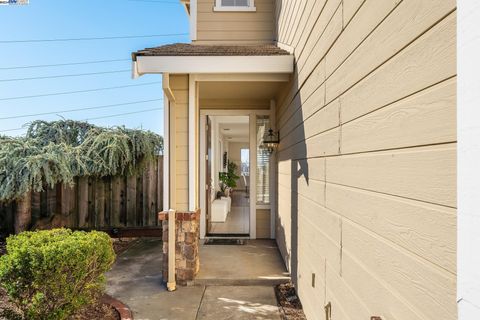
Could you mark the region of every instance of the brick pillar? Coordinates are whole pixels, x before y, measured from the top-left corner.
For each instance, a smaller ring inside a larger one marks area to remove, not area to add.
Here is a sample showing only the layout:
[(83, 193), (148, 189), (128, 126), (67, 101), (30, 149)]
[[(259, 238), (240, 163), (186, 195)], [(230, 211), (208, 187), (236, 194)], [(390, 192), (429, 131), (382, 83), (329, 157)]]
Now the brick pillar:
[[(195, 211), (181, 212), (176, 212), (176, 221), (175, 225), (176, 229), (176, 240), (175, 249), (176, 261), (175, 265), (176, 275), (176, 281), (178, 285), (184, 286), (193, 281), (199, 270), (199, 224), (200, 210)], [(164, 283), (168, 280), (168, 211), (159, 212), (159, 220), (162, 224), (163, 234), (163, 265), (162, 271)]]

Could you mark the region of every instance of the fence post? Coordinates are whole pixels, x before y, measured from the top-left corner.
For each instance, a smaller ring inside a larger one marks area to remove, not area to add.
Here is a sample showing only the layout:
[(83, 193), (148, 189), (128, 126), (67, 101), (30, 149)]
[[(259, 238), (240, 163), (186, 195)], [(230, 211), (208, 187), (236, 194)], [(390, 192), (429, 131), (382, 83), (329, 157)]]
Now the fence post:
[(175, 265), (176, 261), (176, 247), (175, 243), (176, 241), (175, 237), (176, 221), (176, 211), (171, 208), (168, 212), (168, 274), (167, 291), (175, 291), (176, 289), (175, 273), (176, 269)]
[(16, 213), (14, 217), (14, 228), (15, 234), (28, 230), (30, 226), (32, 219), (32, 214), (31, 216), (32, 211), (31, 207), (32, 195), (32, 191), (28, 191), (17, 203), (17, 209)]
[(121, 184), (121, 178), (123, 178), (119, 176), (115, 176), (112, 180), (112, 192), (111, 217), (111, 226), (115, 227), (119, 227), (121, 224), (120, 225), (121, 217), (121, 191), (122, 193)]
[(88, 221), (89, 201), (88, 196), (89, 190), (88, 181), (88, 177), (81, 177), (77, 180), (78, 182), (77, 192), (78, 212), (78, 227), (83, 228), (88, 226)]

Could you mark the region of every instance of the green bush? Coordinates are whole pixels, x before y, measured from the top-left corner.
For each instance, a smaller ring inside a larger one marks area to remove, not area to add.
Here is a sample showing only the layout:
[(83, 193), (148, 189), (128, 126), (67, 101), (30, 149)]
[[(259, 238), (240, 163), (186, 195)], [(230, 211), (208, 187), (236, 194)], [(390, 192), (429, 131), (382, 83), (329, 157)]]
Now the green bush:
[(22, 310), (26, 319), (65, 319), (87, 304), (92, 304), (104, 290), (105, 282), (104, 273), (110, 269), (115, 257), (111, 239), (106, 233), (93, 231), (89, 232), (72, 231), (68, 229), (49, 230), (32, 232), (26, 232), (7, 238), (7, 254), (0, 258), (0, 285), (4, 287), (12, 301)]

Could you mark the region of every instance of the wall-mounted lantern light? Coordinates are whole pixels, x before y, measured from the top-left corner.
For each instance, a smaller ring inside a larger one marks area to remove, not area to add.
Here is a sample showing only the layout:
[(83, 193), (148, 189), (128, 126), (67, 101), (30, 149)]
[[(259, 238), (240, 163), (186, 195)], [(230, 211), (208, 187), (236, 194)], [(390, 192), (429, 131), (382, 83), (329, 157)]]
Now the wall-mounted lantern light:
[(264, 136), (262, 144), (262, 148), (268, 150), (270, 154), (271, 153), (278, 148), (279, 142), (279, 132), (275, 132), (270, 128), (266, 134)]

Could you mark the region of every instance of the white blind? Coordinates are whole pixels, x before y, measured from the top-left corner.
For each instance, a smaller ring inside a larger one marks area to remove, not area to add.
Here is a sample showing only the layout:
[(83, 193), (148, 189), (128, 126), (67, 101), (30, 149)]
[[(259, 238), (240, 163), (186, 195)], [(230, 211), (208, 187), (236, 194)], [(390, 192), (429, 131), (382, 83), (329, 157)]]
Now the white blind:
[(250, 0), (221, 0), (221, 5), (226, 7), (230, 6), (241, 7), (248, 7), (249, 5)]
[(270, 204), (270, 199), (269, 197), (270, 193), (270, 153), (260, 146), (263, 141), (264, 133), (268, 131), (270, 122), (268, 116), (258, 116), (256, 121), (257, 131), (257, 155), (256, 190), (256, 196), (258, 204)]

